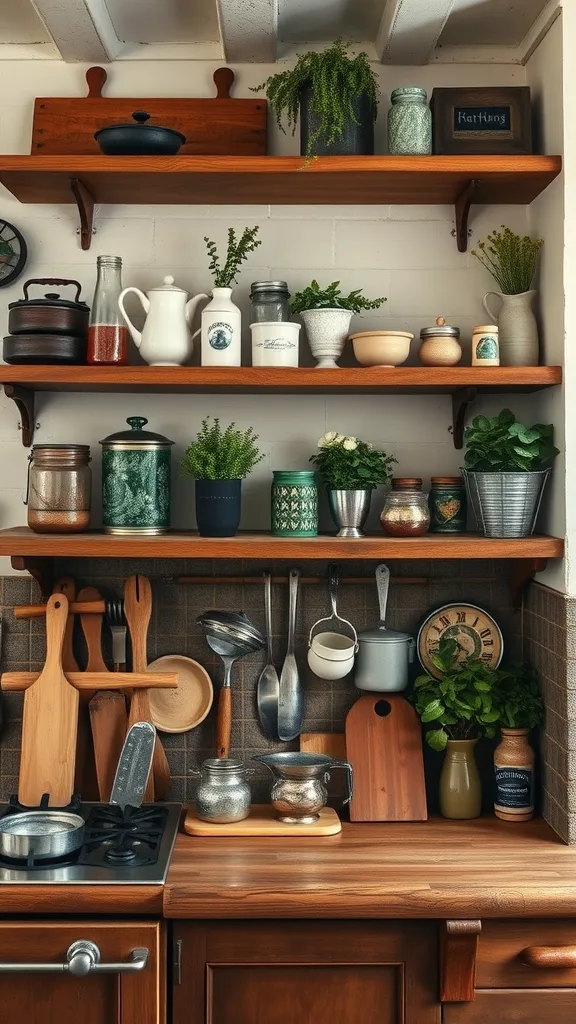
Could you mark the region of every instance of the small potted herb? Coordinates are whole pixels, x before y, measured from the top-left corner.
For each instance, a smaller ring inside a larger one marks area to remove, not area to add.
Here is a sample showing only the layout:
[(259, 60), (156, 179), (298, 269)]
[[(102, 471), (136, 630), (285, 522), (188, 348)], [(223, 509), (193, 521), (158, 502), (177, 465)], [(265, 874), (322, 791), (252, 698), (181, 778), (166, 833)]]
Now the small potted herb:
[(463, 472), (469, 497), (477, 522), (485, 536), (503, 538), (528, 536), (533, 532), (544, 488), (554, 459), (559, 452), (553, 445), (554, 429), (552, 425), (536, 424), (529, 428), (519, 422), (510, 410), (504, 408), (497, 417), (476, 416), (465, 432), (465, 456)]
[(531, 666), (523, 664), (498, 671), (496, 687), (494, 693), (494, 706), (498, 710), (501, 724), (501, 740), (494, 752), (495, 790), (495, 815), (504, 820), (520, 822), (530, 820), (534, 814), (534, 752), (528, 740), (529, 732), (544, 721), (544, 705), (539, 689), (536, 672)]
[(325, 288), (321, 288), (317, 280), (312, 280), (311, 284), (302, 291), (295, 294), (291, 303), (291, 310), (294, 315), (300, 315), (305, 326), (310, 347), (314, 358), (318, 359), (317, 368), (337, 368), (336, 359), (341, 356), (349, 331), (352, 315), (367, 310), (376, 309), (387, 300), (383, 297), (372, 300), (366, 299), (362, 294), (361, 289), (357, 289), (346, 295), (340, 290), (340, 281), (334, 281)]
[(397, 462), (394, 457), (374, 448), (370, 443), (351, 436), (346, 436), (331, 430), (318, 440), (318, 452), (309, 459), (319, 472), (327, 488), (331, 515), (338, 529), (337, 537), (360, 537), (369, 511), (372, 492), (376, 487), (389, 481), (392, 475), (392, 465)]
[(432, 656), (432, 661), (439, 674), (438, 678), (428, 674), (421, 675), (416, 678), (411, 700), (424, 724), (433, 726), (425, 734), (426, 741), (432, 749), (446, 752), (440, 778), (439, 794), (440, 810), (444, 817), (455, 819), (477, 818), (481, 814), (482, 794), (481, 783), (474, 755), (474, 748), (480, 736), (494, 737), (500, 714), (495, 702), (494, 692), (497, 681), (497, 672), (478, 659), (458, 660), (458, 644), (454, 638), (440, 639), (437, 653)]
[(307, 157), (322, 155), (371, 155), (374, 151), (374, 123), (376, 119), (379, 91), (377, 78), (366, 53), (362, 52), (353, 57), (349, 52), (350, 44), (338, 38), (329, 48), (321, 52), (310, 52), (299, 55), (295, 67), (272, 76), (252, 91), (265, 91), (280, 128), (284, 130), (284, 121), (294, 134), (299, 117), (301, 154)]
[(203, 366), (241, 366), (241, 311), (231, 300), (232, 284), (236, 281), (242, 264), (261, 243), (257, 236), (259, 228), (255, 226), (251, 228), (246, 227), (239, 239), (233, 227), (228, 229), (228, 240), (225, 258), (221, 260), (216, 243), (205, 236), (205, 242), (210, 260), (209, 266), (214, 282), (211, 301), (207, 304), (202, 313), (201, 340), (201, 362)]
[(247, 430), (238, 429), (233, 422), (224, 431), (216, 417), (211, 424), (208, 419), (203, 419), (201, 428), (197, 436), (188, 446), (181, 464), (182, 472), (195, 478), (197, 527), (201, 536), (218, 537), (234, 536), (239, 526), (241, 515), (241, 482), (264, 457), (256, 444), (258, 437), (250, 426)]
[(539, 365), (539, 344), (537, 323), (531, 306), (536, 292), (532, 288), (543, 240), (516, 234), (503, 225), (503, 231), (494, 231), (471, 252), (493, 276), (500, 290), (496, 292), (487, 292), (483, 300), (485, 308), (491, 319), (496, 319), (488, 304), (488, 297), (495, 294), (502, 302), (497, 318), (499, 332), (500, 364), (510, 366)]

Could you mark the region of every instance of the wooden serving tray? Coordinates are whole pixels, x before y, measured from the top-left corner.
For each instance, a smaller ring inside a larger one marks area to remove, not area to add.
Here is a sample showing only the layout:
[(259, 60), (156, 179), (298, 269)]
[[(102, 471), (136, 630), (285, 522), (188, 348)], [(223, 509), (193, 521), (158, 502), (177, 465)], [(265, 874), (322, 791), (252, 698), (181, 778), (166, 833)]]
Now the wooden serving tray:
[(185, 833), (196, 836), (252, 836), (285, 837), (328, 836), (338, 834), (342, 828), (341, 822), (335, 810), (328, 807), (322, 808), (318, 822), (308, 825), (291, 825), (278, 821), (273, 807), (269, 805), (252, 805), (249, 817), (239, 822), (224, 824), (209, 823), (198, 818), (195, 810), (190, 807), (187, 812), (184, 824)]
[(31, 153), (43, 155), (85, 155), (101, 153), (93, 135), (100, 128), (115, 124), (132, 123), (132, 113), (139, 110), (150, 114), (150, 123), (180, 131), (187, 140), (177, 155), (217, 155), (266, 156), (267, 101), (263, 99), (234, 99), (229, 96), (235, 73), (224, 67), (215, 71), (213, 77), (218, 95), (212, 99), (159, 97), (153, 98), (103, 98), (101, 92), (108, 75), (102, 67), (92, 67), (86, 73), (89, 94), (84, 98), (35, 98)]

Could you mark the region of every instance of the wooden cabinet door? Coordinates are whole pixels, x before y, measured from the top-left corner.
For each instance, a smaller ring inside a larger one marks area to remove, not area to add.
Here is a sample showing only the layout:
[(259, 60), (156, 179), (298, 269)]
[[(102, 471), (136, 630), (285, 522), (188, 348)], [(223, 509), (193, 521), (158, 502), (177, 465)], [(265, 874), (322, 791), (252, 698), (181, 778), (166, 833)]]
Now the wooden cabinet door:
[[(165, 1024), (164, 945), (162, 925), (154, 921), (100, 922), (81, 920), (73, 923), (35, 921), (0, 923), (0, 1024)], [(33, 970), (39, 964), (66, 964), (69, 947), (78, 940), (87, 940), (98, 947), (101, 964), (128, 962), (135, 949), (148, 949), (147, 967), (132, 973), (100, 973), (75, 976), (69, 972), (42, 972)]]
[(575, 990), (559, 989), (550, 990), (542, 989), (500, 989), (498, 990), (482, 990), (477, 993), (474, 1002), (462, 1004), (445, 1004), (443, 1008), (443, 1024), (574, 1024), (576, 1017), (576, 994)]
[(174, 979), (173, 1000), (174, 1024), (439, 1024), (440, 1014), (437, 993), (437, 936), (434, 922), (357, 922), (333, 921), (219, 922), (178, 922), (174, 924), (174, 954), (181, 963)]

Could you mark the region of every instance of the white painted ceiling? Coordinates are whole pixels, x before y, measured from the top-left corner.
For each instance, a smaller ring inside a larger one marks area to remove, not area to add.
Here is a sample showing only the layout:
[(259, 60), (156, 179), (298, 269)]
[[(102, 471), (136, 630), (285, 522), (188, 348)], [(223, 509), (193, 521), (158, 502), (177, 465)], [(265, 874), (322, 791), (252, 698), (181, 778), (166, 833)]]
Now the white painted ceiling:
[(365, 48), (371, 58), (389, 63), (421, 64), (433, 61), (521, 62), (554, 17), (563, 0), (0, 0), (0, 59), (8, 59), (25, 45), (27, 55), (34, 56), (34, 46), (52, 56), (52, 40), (65, 61), (96, 61), (120, 59), (227, 59), (231, 61), (272, 61), (289, 57), (309, 44), (316, 48), (340, 35)]

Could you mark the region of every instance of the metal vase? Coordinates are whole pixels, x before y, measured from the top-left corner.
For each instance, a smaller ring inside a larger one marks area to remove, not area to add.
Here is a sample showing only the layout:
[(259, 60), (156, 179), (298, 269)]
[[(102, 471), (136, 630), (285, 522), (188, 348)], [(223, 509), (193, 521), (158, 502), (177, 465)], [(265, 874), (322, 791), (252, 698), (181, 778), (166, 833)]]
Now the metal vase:
[(549, 474), (549, 470), (534, 472), (478, 472), (462, 470), (464, 477), (469, 500), (478, 524), (485, 536), (496, 538), (516, 538), (529, 536), (533, 533), (545, 485)]
[(337, 537), (358, 538), (363, 537), (363, 529), (369, 512), (372, 490), (340, 490), (328, 489), (328, 498), (331, 515), (334, 522), (338, 529)]

